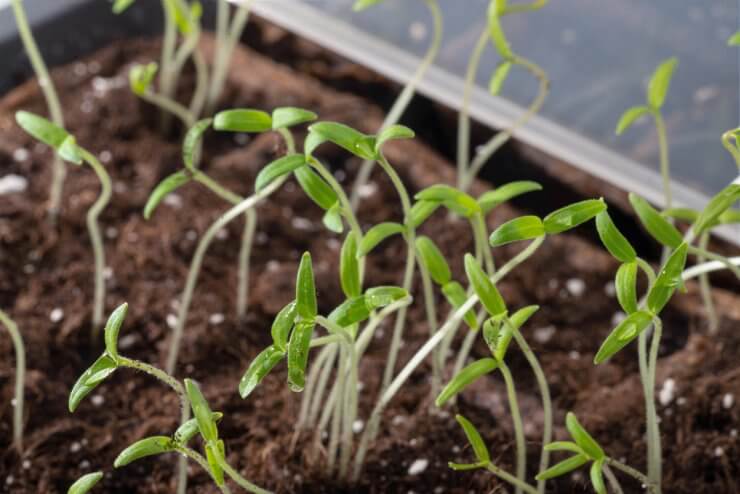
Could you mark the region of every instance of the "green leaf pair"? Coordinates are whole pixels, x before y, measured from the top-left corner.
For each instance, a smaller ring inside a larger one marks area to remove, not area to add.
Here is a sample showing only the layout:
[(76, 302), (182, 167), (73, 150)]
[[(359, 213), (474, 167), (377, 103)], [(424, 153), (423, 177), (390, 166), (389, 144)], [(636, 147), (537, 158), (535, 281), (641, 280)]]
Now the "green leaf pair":
[(630, 192), (629, 200), (645, 229), (659, 242), (664, 245), (673, 249), (677, 248), (683, 241), (682, 235), (678, 230), (644, 199)]
[(462, 427), (478, 461), (472, 464), (467, 464), (449, 463), (450, 468), (457, 471), (462, 471), (480, 468), (485, 468), (490, 462), (490, 454), (480, 434), (472, 423), (463, 416), (458, 414), (455, 419)]
[(495, 188), (494, 190), (488, 191), (479, 196), (477, 202), (485, 215), (501, 204), (526, 193), (543, 190), (539, 183), (531, 181), (514, 181)]
[(85, 474), (72, 484), (68, 489), (67, 494), (87, 494), (103, 477), (103, 472), (95, 472), (93, 473)]
[(332, 142), (354, 155), (367, 160), (374, 160), (379, 158), (384, 144), (390, 140), (409, 139), (415, 136), (414, 132), (407, 127), (400, 125), (392, 125), (384, 129), (376, 136), (368, 135), (358, 131), (344, 124), (333, 122), (320, 122), (310, 126), (309, 133), (304, 144), (304, 150), (307, 155), (312, 155), (316, 148), (326, 142)]
[(414, 196), (417, 201), (425, 201), (435, 203), (442, 205), (454, 213), (466, 218), (472, 218), (473, 216), (482, 212), (481, 207), (475, 199), (469, 195), (453, 187), (442, 184), (436, 184), (421, 191)]
[(364, 321), (368, 319), (373, 311), (409, 297), (408, 291), (398, 287), (387, 286), (389, 287), (375, 287), (367, 290), (365, 294), (347, 299), (347, 300), (334, 309), (328, 318), (342, 328), (346, 328)]
[(140, 96), (146, 93), (150, 87), (158, 71), (158, 64), (154, 62), (151, 62), (145, 65), (137, 64), (132, 67), (129, 72), (129, 84), (133, 93)]
[(656, 69), (653, 74), (648, 85), (646, 97), (647, 105), (643, 105), (632, 107), (625, 111), (619, 119), (616, 129), (616, 134), (620, 135), (633, 125), (639, 118), (647, 114), (657, 114), (664, 104), (674, 72), (678, 64), (678, 60), (674, 57), (663, 61)]
[(25, 111), (20, 111), (15, 114), (16, 121), (23, 130), (39, 141), (50, 146), (54, 149), (58, 156), (64, 160), (77, 165), (81, 165), (83, 161), (81, 149), (76, 143), (75, 138), (64, 129), (56, 125), (47, 119), (32, 113)]
[(315, 120), (318, 116), (310, 111), (293, 107), (281, 107), (273, 110), (272, 114), (253, 109), (236, 109), (219, 112), (214, 118), (214, 129), (221, 131), (259, 133), (286, 128)]

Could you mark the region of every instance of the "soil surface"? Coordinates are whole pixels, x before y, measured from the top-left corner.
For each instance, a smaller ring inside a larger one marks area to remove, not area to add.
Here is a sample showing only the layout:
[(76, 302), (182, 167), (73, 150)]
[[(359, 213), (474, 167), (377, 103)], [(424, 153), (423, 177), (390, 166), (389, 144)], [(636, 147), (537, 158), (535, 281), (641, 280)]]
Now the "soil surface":
[[(304, 434), (293, 451), (290, 446), (301, 397), (289, 391), (280, 365), (245, 402), (235, 392), (240, 376), (257, 353), (270, 343), (269, 327), (277, 311), (291, 299), (298, 258), (307, 249), (313, 254), (321, 312), (327, 313), (342, 300), (336, 269), (340, 238), (321, 227), (321, 211), (290, 181), (259, 209), (259, 232), (253, 253), (248, 316), (243, 322), (235, 318), (236, 264), (242, 225), (235, 220), (208, 251), (188, 321), (177, 376), (198, 379), (213, 408), (226, 414), (220, 426), (230, 462), (252, 481), (279, 492), (509, 492), (510, 488), (485, 472), (452, 472), (447, 461), (471, 462), (473, 456), (453, 415), (461, 412), (479, 428), (497, 464), (511, 471), (514, 454), (512, 428), (500, 375), (492, 374), (464, 393), (455, 408), (431, 413), (430, 365), (421, 366), (385, 412), (380, 437), (372, 447), (359, 485), (343, 485), (322, 472), (323, 458), (311, 446), (311, 434)], [(173, 457), (146, 459), (119, 470), (112, 469), (113, 459), (127, 444), (147, 435), (169, 434), (177, 427), (178, 398), (147, 376), (120, 369), (70, 414), (67, 410), (67, 394), (80, 373), (101, 353), (102, 342), (91, 342), (92, 258), (84, 215), (97, 196), (98, 184), (89, 168), (70, 168), (63, 211), (55, 228), (45, 221), (45, 204), (50, 176), (51, 152), (16, 128), (12, 115), (18, 108), (45, 113), (37, 84), (29, 81), (0, 101), (0, 177), (12, 173), (28, 178), (28, 191), (0, 196), (0, 305), (15, 318), (26, 340), (28, 363), (25, 451), (21, 457), (10, 447), (14, 357), (0, 359), (0, 490), (11, 493), (62, 493), (80, 475), (97, 469), (107, 472), (99, 492), (173, 493)], [(65, 103), (67, 128), (105, 163), (114, 180), (114, 199), (101, 217), (108, 265), (106, 314), (125, 300), (131, 305), (121, 336), (121, 353), (160, 366), (164, 364), (177, 305), (198, 238), (228, 206), (195, 183), (182, 188), (146, 222), (141, 213), (149, 193), (162, 178), (180, 167), (178, 133), (163, 136), (157, 131), (158, 113), (129, 92), (126, 75), (131, 63), (158, 59), (157, 41), (139, 41), (109, 47), (52, 75)], [(556, 436), (564, 439), (564, 413), (573, 409), (611, 456), (645, 469), (644, 413), (634, 345), (606, 364), (594, 368), (592, 358), (620, 310), (610, 285), (617, 266), (608, 254), (581, 237), (571, 234), (550, 238), (534, 257), (499, 284), (511, 309), (535, 303), (543, 306), (523, 329), (547, 371), (555, 406)], [(665, 493), (735, 493), (740, 472), (740, 372), (737, 349), (740, 344), (740, 296), (720, 289), (713, 293), (722, 318), (720, 333), (709, 337), (695, 284), (688, 284), (688, 294), (676, 296), (665, 313), (666, 328), (658, 379), (658, 391), (672, 378), (676, 389), (659, 404), (664, 452)], [(221, 107), (300, 106), (368, 132), (378, 129), (383, 113), (371, 103), (320, 84), (314, 79), (241, 47)], [(239, 194), (248, 195), (259, 169), (284, 151), (278, 137), (208, 133), (202, 167), (215, 179)], [(451, 165), (419, 140), (389, 144), (386, 153), (412, 191), (455, 179)], [(508, 360), (517, 380), (529, 445), (529, 473), (533, 476), (540, 449), (541, 413), (533, 378), (523, 357), (512, 348)], [(463, 281), (462, 257), (474, 247), (467, 225), (438, 212), (420, 231), (435, 239), (449, 259), (457, 280)], [(392, 325), (387, 321), (361, 364), (360, 418), (366, 419), (375, 401)], [(396, 238), (382, 244), (368, 260), (367, 286), (400, 283), (405, 245)], [(400, 218), (400, 206), (388, 180), (377, 173), (363, 203), (362, 226)], [(410, 310), (400, 362), (406, 362), (429, 335), (421, 302)], [(341, 182), (349, 186), (360, 161), (326, 145), (319, 153)], [(550, 493), (590, 492), (585, 471), (551, 483)], [(524, 211), (502, 205), (487, 217), (489, 230)], [(189, 492), (217, 492), (204, 473), (193, 466)], [(522, 248), (515, 245), (493, 251), (500, 264)], [(428, 460), (428, 468), (413, 476), (408, 470), (415, 460)], [(8, 338), (0, 336), (0, 355), (14, 355)], [(642, 492), (640, 486), (623, 479), (626, 492)], [(193, 83), (185, 77), (181, 97), (186, 98)], [(473, 354), (485, 356), (483, 341), (477, 341)], [(437, 297), (442, 317), (448, 309), (442, 298)], [(474, 193), (482, 193), (487, 185), (476, 183)], [(541, 201), (531, 195), (532, 210)]]

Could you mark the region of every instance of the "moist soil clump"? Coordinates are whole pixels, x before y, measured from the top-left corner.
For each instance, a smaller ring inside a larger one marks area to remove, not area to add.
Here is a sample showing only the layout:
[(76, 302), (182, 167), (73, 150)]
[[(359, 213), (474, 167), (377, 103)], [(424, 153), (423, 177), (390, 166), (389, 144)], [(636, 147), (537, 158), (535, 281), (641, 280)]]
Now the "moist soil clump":
[[(176, 376), (197, 378), (213, 408), (226, 414), (220, 426), (230, 462), (254, 483), (279, 492), (489, 492), (506, 487), (487, 472), (452, 472), (447, 461), (472, 462), (473, 455), (453, 415), (461, 412), (479, 428), (497, 464), (511, 471), (514, 454), (513, 433), (501, 378), (493, 373), (463, 393), (454, 409), (435, 410), (430, 392), (431, 366), (422, 364), (386, 410), (379, 438), (372, 447), (359, 485), (344, 485), (323, 473), (323, 458), (310, 433), (301, 434), (294, 449), (290, 448), (301, 397), (289, 391), (284, 367), (279, 367), (244, 401), (235, 391), (240, 377), (256, 354), (269, 344), (271, 319), (292, 297), (299, 256), (308, 249), (313, 254), (321, 312), (327, 313), (343, 300), (336, 269), (341, 239), (323, 228), (320, 211), (291, 180), (259, 207), (258, 236), (253, 250), (248, 315), (242, 322), (235, 317), (236, 268), (242, 225), (235, 220), (208, 250), (188, 320)], [(114, 471), (113, 460), (124, 447), (147, 435), (171, 434), (179, 418), (177, 397), (149, 377), (120, 369), (72, 414), (67, 411), (67, 397), (72, 384), (102, 350), (102, 342), (90, 342), (93, 258), (83, 218), (100, 190), (93, 172), (86, 168), (70, 168), (62, 213), (55, 227), (46, 222), (45, 204), (51, 172), (51, 153), (15, 127), (13, 116), (18, 109), (46, 113), (36, 83), (28, 81), (0, 100), (0, 174), (19, 174), (29, 179), (26, 192), (0, 196), (0, 305), (14, 317), (26, 341), (29, 369), (26, 383), (25, 450), (21, 457), (10, 447), (14, 354), (8, 337), (0, 337), (0, 481), (4, 493), (62, 493), (80, 475), (99, 469), (107, 472), (100, 492), (173, 493), (173, 457), (150, 458)], [(64, 66), (52, 72), (64, 104), (68, 129), (101, 158), (114, 180), (114, 198), (101, 217), (108, 265), (106, 313), (125, 300), (131, 307), (120, 340), (121, 353), (160, 366), (164, 365), (173, 319), (198, 238), (228, 206), (195, 183), (182, 188), (146, 222), (141, 213), (149, 193), (163, 177), (181, 167), (178, 131), (164, 137), (157, 130), (159, 113), (129, 92), (126, 75), (131, 64), (158, 58), (157, 40), (137, 40), (110, 46), (81, 61), (98, 71), (83, 74)], [(542, 307), (523, 329), (547, 372), (554, 400), (556, 437), (565, 438), (564, 413), (573, 409), (609, 454), (640, 469), (645, 469), (644, 412), (634, 345), (603, 366), (593, 367), (592, 357), (620, 313), (611, 283), (618, 264), (605, 252), (581, 237), (568, 234), (550, 238), (534, 257), (499, 284), (510, 309), (536, 303)], [(687, 294), (678, 294), (667, 310), (657, 386), (673, 378), (676, 392), (659, 403), (664, 451), (665, 493), (736, 492), (740, 465), (740, 376), (736, 350), (740, 342), (740, 297), (722, 289), (713, 292), (722, 318), (719, 334), (708, 337), (697, 287), (689, 282)], [(221, 106), (266, 109), (289, 105), (315, 110), (321, 119), (341, 121), (369, 133), (379, 128), (383, 114), (373, 103), (338, 91), (246, 48), (238, 48)], [(202, 164), (211, 176), (238, 194), (249, 194), (259, 169), (285, 151), (278, 137), (210, 133), (206, 136)], [(416, 140), (388, 144), (386, 154), (412, 192), (439, 182), (454, 183), (453, 167), (430, 146)], [(538, 462), (542, 419), (536, 384), (522, 355), (512, 350), (508, 359), (517, 381), (530, 449), (530, 476)], [(467, 224), (437, 212), (420, 230), (435, 240), (449, 260), (456, 279), (464, 281), (463, 254), (474, 249)], [(361, 368), (360, 418), (366, 420), (378, 391), (391, 331), (388, 320), (369, 348)], [(377, 172), (365, 195), (360, 218), (364, 227), (402, 217), (398, 200), (389, 180)], [(368, 259), (366, 286), (400, 283), (406, 247), (398, 237), (382, 244)], [(430, 335), (421, 302), (411, 307), (399, 362), (405, 363)], [(318, 152), (342, 184), (349, 187), (360, 162), (327, 145)], [(552, 493), (589, 492), (587, 474), (580, 472), (551, 483)], [(504, 204), (486, 218), (490, 229), (524, 212)], [(192, 466), (190, 492), (217, 492), (205, 474)], [(522, 246), (513, 245), (494, 250), (498, 264), (514, 256)], [(408, 467), (417, 460), (429, 461), (425, 471), (411, 475)], [(180, 97), (186, 98), (192, 88), (192, 76), (184, 75)], [(641, 492), (640, 486), (623, 479), (627, 492)], [(472, 355), (485, 356), (485, 346), (478, 340)], [(473, 193), (480, 194), (489, 186), (477, 181)], [(206, 38), (201, 48), (208, 54), (212, 46)], [(413, 294), (421, 301), (418, 279)]]

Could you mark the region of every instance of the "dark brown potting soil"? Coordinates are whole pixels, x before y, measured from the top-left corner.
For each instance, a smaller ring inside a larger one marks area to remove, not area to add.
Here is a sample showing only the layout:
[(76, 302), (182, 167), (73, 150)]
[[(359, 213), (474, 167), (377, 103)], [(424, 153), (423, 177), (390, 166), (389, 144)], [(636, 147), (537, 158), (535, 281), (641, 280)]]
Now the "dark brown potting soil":
[[(322, 472), (323, 457), (313, 451), (309, 433), (290, 449), (300, 397), (287, 389), (284, 367), (278, 367), (245, 402), (235, 389), (250, 360), (270, 342), (269, 327), (276, 312), (293, 297), (293, 282), (300, 254), (308, 249), (314, 257), (320, 308), (325, 314), (342, 301), (336, 269), (340, 239), (321, 226), (321, 212), (292, 181), (259, 208), (259, 234), (253, 251), (249, 314), (241, 323), (235, 318), (236, 261), (242, 224), (234, 221), (209, 250), (195, 294), (177, 374), (199, 380), (213, 408), (226, 414), (220, 426), (230, 462), (255, 483), (280, 492), (505, 492), (511, 489), (485, 472), (452, 472), (447, 461), (472, 461), (473, 456), (453, 413), (463, 413), (479, 428), (497, 464), (511, 471), (514, 453), (512, 427), (500, 376), (492, 374), (465, 392), (454, 409), (431, 413), (430, 365), (420, 366), (386, 411), (380, 437), (372, 447), (359, 485), (342, 485)], [(146, 376), (119, 369), (72, 414), (67, 411), (67, 394), (78, 376), (101, 352), (102, 342), (91, 343), (92, 257), (84, 219), (100, 188), (88, 168), (70, 168), (63, 211), (56, 228), (45, 222), (45, 204), (50, 176), (51, 152), (16, 128), (12, 114), (19, 109), (46, 113), (37, 85), (29, 81), (0, 101), (0, 175), (16, 173), (30, 180), (27, 192), (0, 196), (0, 305), (15, 318), (26, 340), (28, 362), (25, 452), (20, 456), (10, 447), (14, 358), (9, 338), (0, 339), (0, 491), (12, 493), (60, 493), (79, 475), (98, 469), (107, 472), (98, 492), (174, 493), (173, 457), (146, 459), (114, 471), (113, 459), (128, 444), (147, 435), (169, 434), (176, 428), (179, 414), (176, 395)], [(180, 165), (177, 133), (164, 137), (157, 131), (158, 113), (129, 92), (126, 76), (130, 64), (158, 58), (157, 42), (139, 41), (114, 45), (53, 74), (64, 104), (68, 129), (103, 160), (115, 183), (114, 198), (102, 217), (108, 268), (106, 313), (125, 300), (131, 305), (121, 336), (122, 354), (163, 366), (176, 307), (198, 238), (228, 206), (195, 183), (182, 188), (146, 222), (140, 213), (151, 189)], [(499, 285), (511, 309), (535, 303), (543, 306), (523, 330), (546, 368), (555, 404), (556, 436), (564, 439), (564, 414), (573, 409), (610, 455), (643, 470), (645, 466), (644, 413), (634, 345), (600, 368), (592, 366), (592, 358), (620, 309), (609, 287), (617, 265), (605, 252), (578, 236), (567, 234), (549, 239), (536, 255)], [(667, 379), (675, 380), (675, 392), (659, 404), (664, 452), (665, 493), (735, 493), (740, 472), (740, 371), (737, 348), (740, 343), (740, 296), (719, 289), (713, 292), (722, 317), (720, 333), (709, 337), (695, 285), (689, 284), (689, 294), (676, 296), (665, 314), (666, 327), (658, 379), (659, 390)], [(338, 120), (372, 133), (380, 124), (382, 115), (372, 103), (334, 90), (245, 48), (238, 51), (221, 106), (266, 108), (287, 105), (309, 108), (327, 120)], [(284, 151), (277, 135), (243, 136), (210, 133), (205, 140), (203, 166), (210, 175), (237, 193), (249, 194), (259, 169)], [(439, 143), (401, 142), (387, 146), (388, 156), (412, 191), (454, 178), (451, 166), (431, 149)], [(530, 477), (538, 461), (542, 416), (535, 384), (524, 358), (512, 349), (509, 359), (518, 384), (529, 444)], [(440, 212), (422, 227), (444, 250), (458, 280), (463, 281), (462, 256), (473, 248), (468, 226)], [(367, 286), (400, 283), (405, 254), (402, 240), (384, 242), (368, 260)], [(375, 399), (391, 333), (390, 320), (362, 363), (361, 419), (366, 419)], [(397, 197), (386, 178), (376, 173), (361, 212), (363, 227), (401, 217)], [(411, 308), (400, 363), (406, 362), (430, 334), (420, 302)], [(320, 154), (347, 187), (360, 161), (328, 146)], [(552, 493), (590, 492), (586, 472), (578, 472), (551, 484)], [(193, 465), (189, 492), (216, 492), (205, 474)], [(503, 205), (488, 217), (489, 230), (522, 212)], [(510, 258), (521, 246), (495, 249), (498, 263)], [(408, 474), (414, 460), (428, 460), (428, 467), (417, 475)], [(640, 486), (624, 478), (626, 492), (642, 492)], [(479, 340), (473, 354), (483, 356), (486, 350)], [(183, 96), (190, 90), (185, 77)]]

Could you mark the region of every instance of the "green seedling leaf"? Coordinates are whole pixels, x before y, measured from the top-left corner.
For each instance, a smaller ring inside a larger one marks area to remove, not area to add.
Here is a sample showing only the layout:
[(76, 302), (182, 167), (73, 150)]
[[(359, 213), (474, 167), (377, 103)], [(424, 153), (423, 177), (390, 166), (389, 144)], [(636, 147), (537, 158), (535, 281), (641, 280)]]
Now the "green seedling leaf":
[(379, 286), (368, 289), (365, 293), (365, 301), (369, 309), (372, 310), (387, 306), (393, 303), (409, 297), (409, 293), (405, 289), (394, 286)]
[(456, 419), (463, 429), (470, 444), (473, 449), (474, 453), (480, 464), (487, 465), (490, 461), (490, 454), (475, 426), (462, 415), (457, 414)]
[(207, 118), (199, 121), (189, 129), (183, 141), (182, 152), (183, 160), (186, 167), (191, 170), (195, 168), (195, 157), (198, 153), (203, 135), (211, 126), (214, 120)]
[[(442, 286), (442, 291), (449, 303), (456, 309), (460, 308), (467, 300), (467, 296), (462, 286), (456, 281), (451, 281)], [(464, 316), (464, 320), (469, 327), (474, 330), (478, 328), (478, 322), (475, 313), (471, 308)]]
[(362, 257), (368, 255), (376, 246), (389, 237), (398, 234), (403, 234), (406, 232), (406, 228), (402, 224), (391, 222), (385, 222), (374, 226), (366, 232), (359, 245), (357, 256)]
[(662, 211), (661, 214), (662, 216), (679, 220), (683, 221), (687, 223), (692, 224), (697, 220), (700, 214), (698, 211), (688, 208), (672, 208)]
[(156, 62), (151, 62), (145, 65), (136, 64), (129, 70), (129, 84), (133, 93), (139, 96), (145, 94), (151, 85), (158, 70), (158, 66)]
[(671, 255), (666, 262), (663, 268), (657, 277), (647, 296), (647, 308), (655, 314), (659, 314), (668, 302), (677, 288), (681, 283), (681, 274), (685, 266), (687, 255), (687, 243), (682, 243)]
[(190, 379), (185, 379), (185, 383), (186, 393), (190, 402), (193, 413), (198, 425), (199, 430), (201, 435), (206, 442), (218, 441), (218, 429), (211, 410), (197, 383)]
[(117, 345), (120, 329), (127, 315), (128, 308), (128, 304), (124, 303), (114, 310), (107, 320), (104, 331), (105, 348), (108, 355), (115, 361), (118, 359)]
[(223, 458), (225, 449), (223, 441), (220, 440), (215, 442), (210, 442), (205, 446), (206, 458), (215, 482), (219, 486), (224, 486), (224, 473), (218, 458)]
[(95, 472), (93, 473), (85, 474), (72, 484), (68, 489), (67, 494), (87, 494), (103, 477), (103, 472)]
[(331, 142), (346, 150), (354, 155), (364, 159), (375, 159), (375, 139), (348, 126), (337, 122), (321, 122), (313, 124), (309, 128), (309, 132), (319, 138), (314, 138), (306, 144), (304, 144), (306, 154), (312, 154), (316, 147), (323, 142)]
[(629, 197), (630, 202), (643, 225), (651, 235), (660, 243), (674, 249), (682, 243), (682, 237), (680, 232), (663, 217), (647, 201), (636, 195), (630, 192)]
[(616, 127), (616, 134), (620, 135), (633, 125), (633, 124), (643, 116), (651, 112), (647, 106), (636, 106), (630, 108), (624, 112), (620, 118)]
[(504, 84), (513, 65), (510, 61), (505, 61), (498, 65), (493, 74), (489, 83), (489, 90), (490, 94), (495, 96), (499, 94)]
[(81, 375), (71, 390), (68, 402), (68, 407), (70, 412), (74, 412), (82, 400), (99, 384), (114, 372), (117, 367), (115, 360), (106, 354), (103, 354)]
[(179, 188), (188, 183), (191, 179), (190, 173), (184, 170), (182, 170), (170, 175), (160, 182), (151, 194), (148, 199), (144, 209), (144, 218), (149, 220), (155, 210), (165, 197)]
[(311, 257), (310, 253), (305, 252), (302, 257), (298, 270), (296, 285), (296, 306), (298, 315), (303, 319), (308, 320), (313, 320), (318, 313), (316, 291)]
[(76, 137), (69, 135), (63, 142), (57, 151), (57, 153), (63, 160), (80, 166), (83, 162), (81, 148), (77, 144)]
[(280, 310), (272, 324), (271, 333), (274, 346), (283, 352), (287, 350), (288, 336), (297, 316), (297, 309), (296, 302), (292, 301)]
[(354, 232), (350, 231), (347, 235), (340, 251), (340, 281), (344, 294), (348, 297), (357, 297), (361, 295), (362, 291), (360, 271), (360, 266), (358, 260), (358, 248), (356, 236)]
[(728, 210), (722, 213), (718, 219), (719, 224), (727, 224), (740, 223), (740, 210)]
[(653, 74), (649, 83), (647, 91), (647, 100), (649, 105), (655, 109), (659, 109), (663, 106), (675, 68), (677, 67), (678, 61), (674, 56), (662, 62), (657, 68)]
[(452, 280), (452, 276), (449, 266), (443, 255), (434, 242), (429, 237), (423, 236), (416, 237), (415, 243), (420, 262), (430, 276), (438, 285), (443, 286)]
[(364, 10), (370, 7), (382, 2), (384, 0), (357, 0), (353, 6), (353, 11), (358, 12)]
[(440, 207), (440, 203), (435, 201), (417, 201), (412, 207), (409, 213), (408, 221), (414, 229), (418, 228)]
[(288, 381), (291, 391), (298, 392), (302, 391), (305, 385), (305, 374), (310, 348), (310, 342), (312, 337), (315, 324), (313, 320), (301, 320), (296, 325), (292, 333), (288, 346)]
[(383, 145), (389, 140), (410, 139), (414, 138), (415, 134), (413, 130), (402, 125), (395, 124), (388, 127), (383, 130), (377, 135), (374, 150), (376, 156), (379, 155), (382, 150)]
[(575, 203), (559, 209), (546, 216), (543, 221), (545, 231), (549, 234), (556, 234), (576, 227), (588, 221), (607, 209), (607, 207), (603, 199), (590, 199)]
[(448, 467), (455, 471), (469, 471), (484, 468), (486, 468), (488, 464), (487, 462), (481, 462), (469, 464), (463, 464), (452, 462), (448, 462)]
[(718, 220), (722, 214), (726, 211), (736, 202), (740, 199), (740, 181), (736, 181), (725, 188), (712, 198), (708, 204), (702, 212), (694, 225), (694, 230), (696, 234), (700, 234), (717, 224)]
[(342, 219), (342, 207), (340, 203), (336, 202), (333, 206), (326, 211), (322, 219), (322, 223), (326, 226), (326, 228), (335, 233), (341, 234), (344, 229), (344, 225)]
[(235, 109), (218, 112), (214, 118), (214, 128), (219, 131), (223, 131), (253, 133), (262, 133), (273, 129), (273, 119), (269, 114), (263, 111), (251, 109)]
[(488, 28), (491, 39), (499, 55), (505, 60), (511, 60), (513, 56), (508, 40), (507, 40), (500, 23), (500, 16), (503, 12), (497, 2), (492, 2), (489, 4), (488, 15)]
[(290, 154), (282, 157), (266, 165), (258, 174), (255, 181), (255, 191), (260, 192), (274, 181), (279, 178), (292, 172), (301, 167), (306, 165), (306, 157), (302, 154)]
[(545, 235), (545, 229), (542, 220), (536, 216), (522, 216), (509, 221), (499, 226), (491, 235), (489, 239), (489, 244), (493, 247), (504, 245), (513, 242), (533, 239)]
[(484, 307), (490, 315), (495, 316), (505, 314), (507, 310), (506, 305), (500, 293), (476, 260), (471, 254), (466, 254), (464, 260), (466, 274), (470, 282)]
[(728, 39), (727, 43), (728, 45), (729, 46), (740, 46), (740, 31), (739, 31), (735, 33)]
[(603, 459), (593, 462), (590, 469), (590, 477), (592, 485), (594, 489), (597, 494), (607, 494), (607, 490), (605, 484), (602, 470), (604, 462)]
[(348, 299), (340, 305), (336, 307), (328, 317), (332, 321), (336, 323), (339, 327), (345, 328), (364, 321), (370, 317), (371, 311), (366, 302), (366, 297), (363, 295), (354, 297)]
[(638, 267), (637, 262), (633, 262), (623, 263), (618, 270), (615, 279), (615, 288), (618, 301), (620, 305), (627, 314), (632, 314), (638, 310), (637, 291), (636, 283), (637, 279)]
[(611, 219), (607, 211), (605, 210), (596, 215), (596, 225), (599, 236), (602, 242), (609, 252), (617, 259), (623, 263), (630, 263), (636, 260), (636, 252), (630, 243), (618, 229)]
[(287, 128), (307, 122), (316, 120), (318, 116), (313, 112), (299, 108), (291, 107), (281, 107), (275, 109), (272, 113), (272, 127), (274, 131), (281, 128)]
[(268, 347), (264, 350), (254, 359), (241, 379), (239, 385), (239, 393), (242, 398), (246, 398), (259, 384), (263, 379), (285, 356), (285, 352), (274, 345)]
[(583, 454), (579, 454), (571, 457), (563, 461), (558, 463), (544, 471), (539, 473), (536, 477), (536, 480), (546, 480), (562, 476), (580, 467), (588, 462), (589, 460), (587, 456)]
[[(193, 439), (199, 431), (197, 421), (198, 419), (192, 418), (179, 426), (173, 436), (173, 440), (181, 445), (185, 445)], [(223, 413), (219, 412), (213, 412), (213, 420), (218, 423), (223, 417)]]
[(579, 447), (593, 460), (600, 460), (606, 457), (603, 450), (600, 446), (586, 430), (582, 426), (574, 413), (569, 412), (566, 416), (566, 426), (571, 436)]
[(483, 358), (463, 368), (443, 389), (437, 397), (435, 401), (436, 406), (440, 407), (457, 394), (480, 377), (493, 371), (498, 367), (498, 363), (493, 358)]
[(484, 332), (484, 337), (489, 347), (493, 353), (494, 358), (499, 362), (504, 361), (507, 352), (515, 331), (518, 331), (526, 322), (539, 308), (536, 304), (522, 308), (507, 319), (505, 313), (490, 319), (491, 323), (496, 330), (487, 337)]
[(415, 199), (421, 201), (429, 201), (441, 203), (450, 210), (459, 215), (468, 218), (481, 211), (480, 207), (475, 199), (467, 194), (453, 187), (442, 184), (436, 184), (421, 191), (415, 195)]
[(140, 459), (173, 451), (175, 447), (173, 440), (169, 437), (165, 436), (152, 436), (140, 440), (132, 444), (123, 450), (117, 457), (114, 462), (114, 468), (120, 468)]
[(477, 202), (485, 215), (499, 205), (525, 193), (542, 190), (542, 186), (536, 182), (530, 181), (515, 181), (503, 185), (491, 191), (486, 192), (479, 197)]
[(503, 317), (493, 317), (487, 319), (484, 323), (482, 328), (484, 340), (492, 353), (494, 353), (498, 342), (501, 336), (501, 331), (503, 324)]
[(319, 206), (323, 209), (329, 211), (338, 201), (338, 197), (332, 188), (315, 172), (309, 167), (300, 167), (294, 171), (295, 177), (306, 194)]
[(129, 8), (136, 0), (115, 0), (115, 1), (112, 7), (112, 12), (117, 15), (120, 14)]
[(602, 344), (594, 359), (594, 363), (598, 365), (609, 359), (632, 341), (651, 324), (653, 317), (650, 313), (640, 310), (629, 315), (613, 330)]
[(199, 17), (198, 7), (191, 6), (191, 10), (186, 9), (187, 4), (182, 4), (179, 2), (172, 0), (166, 0), (164, 4), (166, 9), (169, 11), (180, 33), (184, 35), (190, 34), (193, 30), (197, 28), (195, 24)]
[(565, 451), (572, 452), (578, 454), (585, 454), (584, 452), (576, 443), (568, 441), (557, 441), (548, 444), (544, 446), (544, 450), (549, 452), (560, 451)]
[(64, 142), (70, 135), (66, 130), (56, 125), (47, 119), (32, 113), (25, 111), (18, 111), (15, 115), (16, 121), (21, 128), (37, 140), (42, 142), (55, 149), (58, 150)]

